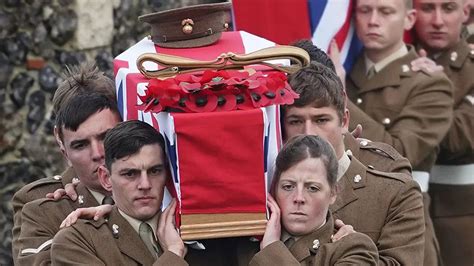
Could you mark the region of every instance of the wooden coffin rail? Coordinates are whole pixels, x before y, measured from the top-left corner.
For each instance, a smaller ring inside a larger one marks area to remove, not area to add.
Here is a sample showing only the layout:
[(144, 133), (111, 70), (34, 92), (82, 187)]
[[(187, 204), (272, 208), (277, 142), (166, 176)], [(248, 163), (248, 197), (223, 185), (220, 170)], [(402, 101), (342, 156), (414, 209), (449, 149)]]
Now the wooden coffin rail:
[(183, 240), (193, 240), (230, 237), (263, 235), (264, 234), (267, 221), (265, 213), (229, 213), (225, 214), (185, 214), (181, 215), (181, 220), (180, 233)]

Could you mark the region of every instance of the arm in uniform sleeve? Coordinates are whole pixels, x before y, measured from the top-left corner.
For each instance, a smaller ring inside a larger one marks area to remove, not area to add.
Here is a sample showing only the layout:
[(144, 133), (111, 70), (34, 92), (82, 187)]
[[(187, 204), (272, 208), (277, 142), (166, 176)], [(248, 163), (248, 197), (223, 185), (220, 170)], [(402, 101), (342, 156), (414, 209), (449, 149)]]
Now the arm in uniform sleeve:
[(174, 253), (170, 251), (166, 250), (163, 254), (159, 256), (158, 260), (152, 265), (157, 266), (164, 265), (162, 266), (168, 265), (183, 266), (187, 266), (188, 264), (185, 260)]
[(379, 265), (422, 265), (424, 256), (424, 233), (425, 229), (422, 196), (416, 181), (406, 179), (405, 183), (400, 188), (397, 195), (394, 199), (389, 208), (386, 223), (382, 229), (377, 245), (379, 252)]
[(454, 112), (453, 124), (445, 138), (441, 144), (442, 151), (451, 154), (457, 154), (462, 155), (471, 153), (474, 149), (474, 88), (472, 88), (470, 92), (464, 97), (462, 101), (459, 105), (455, 107)]
[(255, 255), (250, 262), (249, 265), (254, 266), (259, 266), (268, 265), (273, 266), (278, 265), (299, 266), (300, 264), (284, 244), (280, 241), (277, 241), (267, 246), (256, 254)]
[(16, 258), (16, 262), (20, 265), (49, 265), (51, 261), (50, 251), (52, 240), (59, 228), (59, 224), (55, 220), (55, 216), (52, 212), (44, 213), (46, 206), (41, 204), (46, 200), (40, 199), (28, 203), (23, 207), (22, 216), (21, 232), (16, 243), (14, 248), (19, 252)]
[(331, 257), (337, 258), (336, 260), (331, 262), (331, 265), (378, 265), (378, 257), (379, 259), (377, 248), (371, 239), (367, 235), (360, 233), (356, 232), (348, 235), (338, 241), (341, 241), (334, 253)]
[(452, 83), (443, 75), (433, 75), (429, 78), (415, 85), (419, 87), (410, 96), (408, 101), (399, 115), (392, 121), (389, 129), (372, 118), (350, 101), (348, 101), (348, 107), (351, 113), (350, 126), (352, 128), (357, 124), (362, 124), (363, 128), (363, 137), (369, 139), (386, 143), (392, 146), (396, 149), (411, 162), (414, 167), (420, 164), (439, 144), (447, 132), (452, 122), (452, 107), (453, 103), (452, 94)]

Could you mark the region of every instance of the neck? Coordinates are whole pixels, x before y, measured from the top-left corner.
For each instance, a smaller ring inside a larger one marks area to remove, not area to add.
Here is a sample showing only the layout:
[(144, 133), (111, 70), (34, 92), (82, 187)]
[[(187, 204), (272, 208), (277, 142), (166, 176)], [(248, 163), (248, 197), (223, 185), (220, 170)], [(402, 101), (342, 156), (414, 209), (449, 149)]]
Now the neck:
[(397, 51), (404, 45), (405, 45), (403, 41), (401, 40), (400, 42), (387, 49), (383, 50), (373, 49), (365, 49), (365, 53), (368, 58), (374, 63), (377, 63), (381, 61), (392, 54)]

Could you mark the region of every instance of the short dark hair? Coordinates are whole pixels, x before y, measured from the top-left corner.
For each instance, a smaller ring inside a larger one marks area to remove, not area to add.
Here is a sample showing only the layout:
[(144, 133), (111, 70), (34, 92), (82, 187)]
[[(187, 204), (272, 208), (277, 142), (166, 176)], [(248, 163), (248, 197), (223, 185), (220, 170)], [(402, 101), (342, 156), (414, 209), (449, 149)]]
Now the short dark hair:
[(82, 123), (86, 121), (92, 115), (101, 111), (105, 109), (109, 109), (116, 115), (119, 120), (122, 120), (120, 113), (118, 109), (115, 101), (101, 94), (95, 93), (90, 94), (84, 94), (78, 95), (70, 100), (67, 104), (60, 109), (56, 117), (56, 126), (58, 130), (59, 136), (63, 141), (63, 127), (69, 130), (76, 131)]
[(308, 105), (312, 105), (316, 107), (323, 107), (334, 106), (341, 121), (345, 110), (345, 95), (344, 88), (340, 79), (334, 71), (327, 67), (317, 62), (312, 62), (309, 66), (302, 68), (289, 76), (289, 84), (295, 92), (299, 94), (299, 98), (295, 100), (292, 105), (284, 106), (283, 112), (285, 108), (298, 107), (303, 107)]
[(105, 165), (110, 170), (113, 163), (117, 160), (137, 153), (142, 147), (146, 145), (159, 144), (163, 152), (163, 156), (165, 156), (165, 144), (163, 136), (153, 127), (145, 122), (134, 120), (121, 122), (107, 132), (104, 142), (105, 156)]
[(327, 172), (327, 180), (332, 190), (336, 188), (338, 167), (338, 161), (331, 145), (319, 136), (309, 135), (297, 135), (287, 142), (279, 153), (276, 159), (274, 177), (273, 175), (272, 192), (274, 193), (282, 173), (299, 163), (308, 158), (319, 158), (322, 160)]
[(93, 63), (87, 62), (77, 66), (66, 66), (66, 70), (64, 74), (64, 80), (58, 87), (53, 97), (53, 113), (57, 114), (57, 113), (61, 107), (66, 105), (72, 99), (76, 97), (80, 94), (89, 93), (100, 93), (111, 99), (116, 101), (115, 82), (102, 72)]
[(307, 39), (302, 39), (290, 45), (301, 48), (308, 52), (311, 61), (314, 61), (324, 65), (334, 71), (337, 71), (333, 62), (325, 52), (316, 46), (315, 46), (311, 40)]

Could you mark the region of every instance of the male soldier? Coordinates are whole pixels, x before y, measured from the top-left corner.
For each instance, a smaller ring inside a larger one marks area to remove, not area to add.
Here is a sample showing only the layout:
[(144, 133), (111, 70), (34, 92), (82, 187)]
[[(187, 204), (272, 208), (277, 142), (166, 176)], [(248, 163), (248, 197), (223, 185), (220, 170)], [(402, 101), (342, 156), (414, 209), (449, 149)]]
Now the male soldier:
[[(105, 95), (111, 99), (115, 100), (115, 90), (113, 81), (107, 77), (94, 66), (85, 64), (79, 67), (71, 69), (67, 74), (68, 75), (62, 83), (58, 87), (53, 98), (53, 113), (56, 114), (61, 106), (65, 106), (70, 99), (80, 94), (87, 92), (97, 92)], [(72, 167), (68, 167), (62, 174), (38, 180), (26, 185), (16, 192), (12, 199), (12, 204), (14, 212), (13, 243), (13, 257), (15, 261), (18, 254), (17, 245), (17, 240), (20, 233), (21, 223), (21, 216), (23, 205), (36, 199), (45, 197), (47, 193), (50, 193), (62, 188), (67, 184), (72, 182), (72, 180), (76, 175)], [(57, 136), (57, 131), (55, 128), (55, 135), (61, 152), (66, 156), (64, 146)]]
[(107, 131), (120, 122), (121, 118), (116, 106), (116, 102), (100, 94), (82, 94), (72, 99), (60, 109), (56, 119), (59, 139), (63, 143), (65, 156), (80, 182), (77, 188), (78, 199), (74, 201), (66, 198), (56, 201), (49, 199), (40, 199), (27, 203), (22, 210), (22, 221), (20, 234), (14, 248), (19, 253), (15, 254), (18, 264), (30, 265), (50, 262), (50, 244), (62, 221), (69, 213), (80, 207), (96, 206), (102, 203), (106, 203), (109, 192), (103, 189), (98, 180), (97, 173), (99, 168), (104, 162), (104, 155), (103, 140)]
[[(174, 213), (176, 205), (176, 200), (161, 214), (160, 208), (162, 203), (165, 183), (169, 175), (165, 158), (163, 136), (152, 127), (144, 122), (138, 121), (128, 121), (119, 124), (108, 132), (104, 141), (105, 151), (105, 165), (98, 169), (100, 182), (104, 189), (112, 193), (116, 203), (107, 219), (101, 219), (97, 221), (81, 220), (73, 226), (62, 230), (55, 236), (52, 246), (52, 265), (73, 265), (77, 264), (94, 265), (187, 265), (183, 258), (186, 252), (185, 246), (173, 224)], [(159, 244), (154, 239), (158, 236)]]
[(432, 199), (432, 213), (433, 221), (440, 244), (442, 257), (445, 265), (474, 265), (474, 206), (465, 202), (474, 202), (474, 58), (474, 51), (460, 36), (463, 22), (468, 18), (469, 8), (466, 0), (415, 0), (414, 4), (417, 11), (417, 19), (415, 27), (417, 42), (437, 64), (442, 65), (446, 74), (454, 84), (454, 115), (453, 124), (440, 146), (440, 151), (437, 162), (431, 173), (429, 193)]
[(357, 124), (361, 124), (364, 130), (362, 136), (371, 140), (384, 142), (390, 144), (411, 162), (413, 169), (413, 177), (419, 184), (425, 198), (425, 211), (427, 231), (425, 237), (425, 265), (436, 265), (438, 260), (438, 253), (437, 242), (433, 232), (431, 220), (428, 215), (429, 199), (427, 193), (429, 174), (436, 158), (436, 149), (449, 128), (452, 118), (452, 85), (442, 72), (412, 71), (409, 66), (417, 56), (413, 47), (404, 45), (403, 38), (404, 30), (409, 30), (415, 22), (415, 12), (412, 8), (410, 0), (388, 0), (384, 1), (370, 0), (357, 0), (355, 8), (356, 31), (359, 38), (364, 45), (364, 51), (355, 64), (353, 69), (347, 78), (346, 87), (348, 95), (351, 100), (348, 105), (351, 115), (351, 123), (350, 128)]
[(334, 72), (318, 63), (312, 63), (312, 65), (302, 69), (290, 76), (290, 85), (300, 96), (294, 104), (283, 108), (283, 123), (285, 135), (287, 139), (299, 134), (309, 134), (318, 135), (324, 138), (332, 144), (339, 159), (338, 183), (341, 189), (335, 204), (330, 207), (335, 217), (353, 226), (355, 230), (367, 234), (377, 245), (379, 252), (381, 265), (393, 264), (410, 265), (420, 265), (423, 260), (424, 224), (422, 198), (416, 183), (405, 174), (380, 172), (364, 166), (356, 157), (347, 152), (344, 143), (344, 137), (347, 132), (349, 121), (349, 113), (345, 107), (345, 96), (342, 84)]
[[(373, 167), (378, 170), (386, 172), (399, 172), (411, 175), (411, 166), (409, 161), (398, 153), (393, 147), (385, 143), (379, 142), (375, 142), (365, 139), (357, 140), (352, 134), (346, 133), (344, 135), (344, 143), (346, 150), (350, 150), (350, 153), (362, 163), (367, 166)], [(341, 69), (337, 69), (332, 60), (326, 53), (314, 45), (311, 40), (301, 40), (296, 42), (292, 45), (303, 49), (309, 53), (311, 61), (320, 63), (334, 71), (341, 78), (345, 78), (345, 72), (340, 64)], [(333, 41), (331, 50), (333, 57), (337, 48)], [(339, 55), (336, 56), (335, 60), (339, 61)]]

